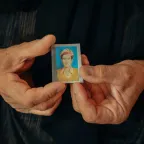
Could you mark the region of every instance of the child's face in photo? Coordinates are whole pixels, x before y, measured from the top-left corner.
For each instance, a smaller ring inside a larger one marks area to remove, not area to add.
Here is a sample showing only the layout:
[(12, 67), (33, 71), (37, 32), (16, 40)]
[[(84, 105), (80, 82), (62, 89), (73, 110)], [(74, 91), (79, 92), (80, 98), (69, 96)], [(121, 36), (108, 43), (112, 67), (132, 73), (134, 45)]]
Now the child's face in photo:
[(63, 55), (62, 58), (62, 62), (64, 66), (65, 67), (67, 67), (65, 68), (71, 67), (72, 62), (72, 58), (70, 54), (65, 54), (67, 55)]

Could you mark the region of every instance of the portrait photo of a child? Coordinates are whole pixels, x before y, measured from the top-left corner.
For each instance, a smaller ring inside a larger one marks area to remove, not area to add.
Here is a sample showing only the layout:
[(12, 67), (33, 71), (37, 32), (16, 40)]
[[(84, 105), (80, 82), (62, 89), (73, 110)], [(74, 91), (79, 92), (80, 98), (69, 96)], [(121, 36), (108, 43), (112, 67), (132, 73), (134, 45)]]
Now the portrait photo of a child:
[(53, 63), (53, 69), (56, 69), (54, 70), (53, 71), (53, 79), (57, 80), (58, 81), (69, 83), (70, 82), (77, 82), (81, 80), (79, 74), (79, 69), (81, 65), (80, 52), (80, 50), (79, 45), (55, 45), (54, 52), (53, 51), (53, 56), (55, 59)]

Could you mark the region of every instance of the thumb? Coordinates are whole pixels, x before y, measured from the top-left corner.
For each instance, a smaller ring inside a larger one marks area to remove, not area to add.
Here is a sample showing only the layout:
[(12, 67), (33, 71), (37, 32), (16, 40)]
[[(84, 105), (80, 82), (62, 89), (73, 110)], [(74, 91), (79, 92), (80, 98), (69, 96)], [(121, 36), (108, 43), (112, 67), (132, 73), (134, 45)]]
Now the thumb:
[(91, 83), (104, 83), (104, 82), (108, 83), (112, 83), (117, 81), (118, 80), (117, 77), (119, 74), (119, 67), (117, 66), (111, 65), (113, 66), (108, 65), (110, 66), (104, 65), (99, 65), (97, 66), (82, 66), (80, 69), (80, 74), (82, 78), (86, 81), (90, 82)]
[(17, 47), (18, 55), (18, 56), (23, 58), (26, 59), (28, 58), (29, 59), (39, 56), (40, 56), (44, 55), (50, 51), (52, 45), (55, 43), (56, 39), (54, 35), (48, 35), (39, 40), (37, 40), (30, 42), (19, 45), (19, 47), (21, 46), (21, 48), (20, 48)]
[[(13, 72), (18, 71), (24, 67), (25, 67), (24, 70), (30, 67), (33, 63), (33, 61), (35, 57), (44, 55), (50, 51), (51, 47), (55, 42), (56, 40), (55, 36), (51, 35), (48, 35), (39, 40), (35, 40), (31, 42), (26, 42), (19, 45), (13, 46), (9, 48), (5, 49), (0, 53), (2, 56), (0, 58), (2, 58), (1, 67), (0, 66), (1, 71)], [(3, 59), (2, 57), (3, 55)]]

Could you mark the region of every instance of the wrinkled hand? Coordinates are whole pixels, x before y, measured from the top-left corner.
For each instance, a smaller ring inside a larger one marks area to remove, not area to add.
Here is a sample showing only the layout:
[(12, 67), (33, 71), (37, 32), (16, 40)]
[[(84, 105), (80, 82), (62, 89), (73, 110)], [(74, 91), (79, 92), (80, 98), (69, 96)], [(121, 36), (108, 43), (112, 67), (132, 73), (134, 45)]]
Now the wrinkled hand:
[(55, 37), (52, 35), (48, 35), (41, 39), (30, 42), (23, 43), (19, 45), (13, 46), (9, 48), (0, 50), (0, 94), (3, 98), (9, 105), (15, 109), (20, 112), (26, 113), (30, 113), (39, 115), (43, 115), (50, 116), (55, 110), (58, 106), (61, 101), (62, 97), (63, 92), (64, 94), (65, 88), (66, 88), (64, 84), (57, 82), (51, 83), (44, 86), (45, 87), (31, 88), (30, 85), (23, 79), (21, 79), (20, 74), (25, 71), (29, 69), (32, 65), (35, 57), (44, 55), (49, 52), (51, 47), (55, 42)]
[(85, 80), (84, 84), (74, 83), (76, 84), (71, 85), (71, 91), (73, 106), (75, 110), (76, 111), (82, 114), (83, 119), (87, 122), (89, 123), (108, 124), (119, 124), (123, 122), (128, 118), (129, 114), (136, 102), (141, 92), (143, 91), (144, 87), (144, 61), (138, 61), (126, 60), (116, 64), (112, 65), (105, 65), (89, 66), (89, 64), (88, 60), (86, 56), (82, 56), (82, 59), (84, 66), (82, 66), (80, 70), (80, 74), (83, 78)]

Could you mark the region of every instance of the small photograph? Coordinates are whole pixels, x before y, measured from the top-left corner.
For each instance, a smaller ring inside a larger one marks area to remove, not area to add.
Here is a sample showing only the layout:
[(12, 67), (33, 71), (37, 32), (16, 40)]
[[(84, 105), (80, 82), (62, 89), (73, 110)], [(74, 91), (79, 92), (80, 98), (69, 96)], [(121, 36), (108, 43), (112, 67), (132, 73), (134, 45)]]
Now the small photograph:
[(52, 50), (52, 75), (53, 81), (58, 81), (66, 83), (83, 82), (83, 81), (79, 75), (79, 69), (81, 66), (81, 59), (80, 44), (55, 44)]

